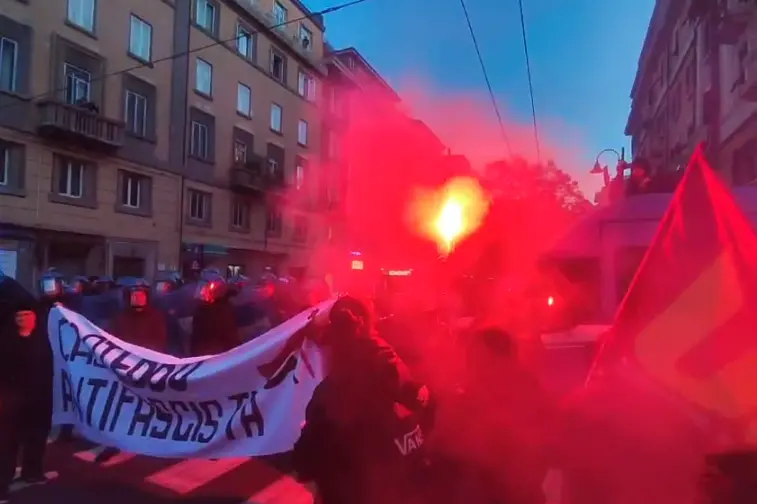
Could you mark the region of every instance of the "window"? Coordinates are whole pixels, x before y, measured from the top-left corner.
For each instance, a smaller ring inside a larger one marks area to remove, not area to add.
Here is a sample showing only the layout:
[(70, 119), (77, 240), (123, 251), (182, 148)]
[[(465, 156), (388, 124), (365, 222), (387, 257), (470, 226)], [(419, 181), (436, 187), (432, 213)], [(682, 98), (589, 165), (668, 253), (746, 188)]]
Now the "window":
[(239, 23), (237, 29), (236, 48), (238, 53), (247, 59), (252, 60), (254, 53), (254, 46), (253, 37), (250, 31)]
[(312, 48), (313, 34), (304, 24), (300, 24), (299, 31), (299, 37), (300, 43), (303, 49), (309, 52)]
[(274, 159), (269, 158), (268, 161), (268, 175), (270, 178), (277, 179), (279, 178), (279, 166), (278, 162)]
[(305, 120), (300, 120), (298, 124), (298, 143), (303, 146), (308, 146), (308, 124)]
[(78, 104), (91, 101), (91, 82), (92, 78), (90, 73), (69, 63), (64, 63), (65, 84), (65, 94), (67, 103), (72, 104)]
[(283, 220), (281, 212), (278, 210), (272, 209), (267, 212), (266, 221), (266, 228), (267, 234), (275, 236), (280, 235), (283, 227)]
[(271, 104), (270, 128), (274, 131), (280, 133), (282, 132), (282, 107), (276, 104)]
[(299, 160), (298, 161), (295, 171), (295, 187), (297, 190), (301, 190), (304, 188), (305, 176), (305, 168)]
[(0, 38), (0, 90), (7, 91), (14, 91), (17, 89), (18, 65), (18, 45), (16, 41), (8, 38)]
[(139, 137), (147, 137), (147, 98), (144, 96), (127, 89), (125, 100), (125, 120), (127, 131)]
[(131, 15), (129, 52), (141, 60), (149, 62), (152, 56), (151, 50), (152, 38), (152, 26), (148, 23), (135, 15)]
[(121, 203), (124, 207), (135, 209), (141, 208), (143, 204), (143, 193), (144, 179), (142, 176), (135, 174), (126, 172), (122, 172)]
[(285, 66), (285, 61), (284, 56), (275, 51), (271, 50), (271, 55), (270, 72), (273, 77), (281, 82), (285, 82), (286, 81), (285, 77), (286, 73)]
[(216, 6), (211, 0), (196, 0), (195, 5), (195, 23), (208, 32), (214, 33), (215, 29), (217, 12), (216, 11)]
[(236, 228), (247, 228), (249, 225), (249, 206), (245, 202), (237, 200), (233, 202), (232, 211), (232, 226)]
[(287, 23), (288, 17), (288, 13), (286, 8), (282, 4), (275, 0), (273, 7), (273, 13), (274, 21), (276, 25), (282, 25)]
[(85, 167), (83, 162), (75, 160), (63, 160), (60, 164), (60, 169), (58, 183), (58, 195), (74, 198), (82, 198), (84, 187), (84, 175)]
[(0, 186), (9, 186), (11, 159), (11, 151), (9, 147), (5, 145), (0, 145)]
[(196, 84), (195, 88), (198, 92), (207, 96), (212, 96), (212, 84), (213, 68), (211, 64), (201, 58), (197, 58), (196, 63)]
[(89, 32), (94, 32), (95, 10), (95, 0), (68, 0), (67, 20), (74, 25), (83, 29)]
[(251, 88), (241, 83), (238, 83), (237, 108), (237, 112), (244, 116), (248, 117), (252, 115), (251, 101)]
[(206, 193), (189, 189), (189, 217), (194, 220), (201, 221), (206, 221), (210, 219), (210, 196)]
[(196, 121), (192, 121), (191, 126), (191, 149), (190, 151), (191, 155), (197, 158), (205, 160), (209, 159), (209, 141), (208, 128), (206, 125)]
[(236, 141), (234, 143), (234, 149), (233, 153), (234, 157), (234, 163), (246, 163), (247, 159), (247, 146), (244, 142)]
[(298, 79), (298, 93), (301, 97), (305, 98), (310, 101), (315, 101), (316, 83), (314, 78), (308, 74), (304, 72), (299, 72)]

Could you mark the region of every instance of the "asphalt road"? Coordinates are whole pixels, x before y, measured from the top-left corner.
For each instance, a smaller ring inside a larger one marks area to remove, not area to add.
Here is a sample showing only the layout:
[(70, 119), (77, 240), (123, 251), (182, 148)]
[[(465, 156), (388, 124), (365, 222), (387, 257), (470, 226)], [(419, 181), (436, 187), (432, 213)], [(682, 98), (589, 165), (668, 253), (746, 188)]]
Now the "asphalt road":
[[(50, 479), (46, 484), (28, 488), (12, 488), (12, 504), (99, 504), (106, 502), (113, 504), (164, 504), (170, 502), (181, 502), (215, 504), (313, 504), (313, 496), (308, 490), (288, 476), (276, 470), (274, 464), (258, 459), (224, 459), (216, 461), (191, 459), (160, 459), (125, 453), (121, 453), (100, 463), (95, 459), (103, 448), (83, 440), (77, 440), (67, 443), (50, 442), (45, 466)], [(550, 389), (560, 394), (583, 384), (591, 357), (585, 348), (573, 347), (547, 352), (541, 366), (543, 378)]]
[(182, 502), (216, 504), (312, 504), (312, 494), (290, 477), (280, 473), (269, 464), (258, 459), (189, 460), (161, 459), (122, 453), (102, 462), (94, 460), (102, 448), (82, 440), (76, 440), (69, 443), (49, 443), (46, 464), (48, 483), (21, 489), (17, 483), (11, 489), (11, 504), (99, 504), (106, 502), (113, 504), (164, 504), (170, 502)]

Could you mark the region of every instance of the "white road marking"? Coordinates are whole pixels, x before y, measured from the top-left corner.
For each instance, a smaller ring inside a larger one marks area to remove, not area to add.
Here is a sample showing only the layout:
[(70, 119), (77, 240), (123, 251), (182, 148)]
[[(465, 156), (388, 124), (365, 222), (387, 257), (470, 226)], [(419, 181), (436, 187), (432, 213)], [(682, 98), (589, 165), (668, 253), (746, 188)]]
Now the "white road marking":
[(283, 476), (254, 495), (242, 504), (313, 504), (314, 497), (310, 490), (305, 487), (289, 476)]
[(96, 458), (108, 448), (103, 445), (98, 445), (88, 450), (80, 451), (74, 454), (75, 457), (86, 462), (90, 462), (91, 463), (95, 462)]
[(180, 462), (148, 476), (144, 481), (173, 491), (181, 495), (185, 495), (209, 483), (217, 478), (249, 461), (249, 458), (234, 458), (211, 461), (202, 459), (191, 459)]
[(137, 454), (120, 451), (116, 452), (115, 454), (103, 461), (97, 462), (97, 459), (108, 447), (103, 445), (99, 445), (87, 450), (81, 451), (74, 454), (75, 457), (86, 462), (92, 463), (96, 462), (102, 467), (110, 467), (121, 464), (136, 457)]

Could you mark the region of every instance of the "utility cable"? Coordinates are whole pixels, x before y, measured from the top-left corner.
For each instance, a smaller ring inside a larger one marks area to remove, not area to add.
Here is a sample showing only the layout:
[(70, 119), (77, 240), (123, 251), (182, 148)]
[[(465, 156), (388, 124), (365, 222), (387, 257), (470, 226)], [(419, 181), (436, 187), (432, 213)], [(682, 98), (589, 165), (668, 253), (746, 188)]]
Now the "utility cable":
[(512, 157), (513, 153), (510, 144), (499, 108), (483, 58), (473, 26), (464, 0), (460, 0), (460, 2), (479, 62), (488, 90), (491, 101), (508, 154)]
[(526, 27), (523, 4), (523, 0), (518, 0), (524, 53), (525, 57), (529, 90), (532, 117), (537, 159), (538, 163), (541, 164), (541, 151), (540, 138), (537, 120), (534, 95), (532, 74), (528, 47)]
[[(217, 46), (236, 41), (241, 35), (235, 35), (234, 37), (223, 40), (218, 40), (212, 43), (189, 50), (171, 54), (167, 56), (102, 75), (93, 77), (89, 82), (96, 82), (127, 73), (142, 68), (151, 68), (157, 63), (169, 61), (208, 49)], [(313, 18), (313, 17), (331, 13), (366, 2), (367, 0), (354, 0), (333, 6), (311, 14), (292, 19), (273, 25), (266, 27), (271, 30), (294, 23)], [(33, 102), (55, 95), (60, 92), (65, 92), (66, 88), (63, 87), (31, 97), (20, 102), (13, 102), (0, 106), (0, 110), (12, 107), (22, 103)], [(255, 30), (251, 35), (260, 32)]]

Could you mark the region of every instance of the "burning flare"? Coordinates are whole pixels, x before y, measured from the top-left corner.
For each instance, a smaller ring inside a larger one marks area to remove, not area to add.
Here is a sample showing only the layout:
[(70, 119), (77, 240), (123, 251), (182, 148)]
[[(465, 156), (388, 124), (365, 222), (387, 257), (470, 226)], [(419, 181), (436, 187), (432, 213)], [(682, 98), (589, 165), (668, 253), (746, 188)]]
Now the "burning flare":
[(411, 216), (416, 230), (436, 243), (440, 252), (445, 255), (451, 253), (459, 242), (472, 233), (480, 226), (489, 209), (489, 199), (479, 184), (475, 179), (462, 177), (451, 180), (438, 190), (420, 193), (412, 206)]

